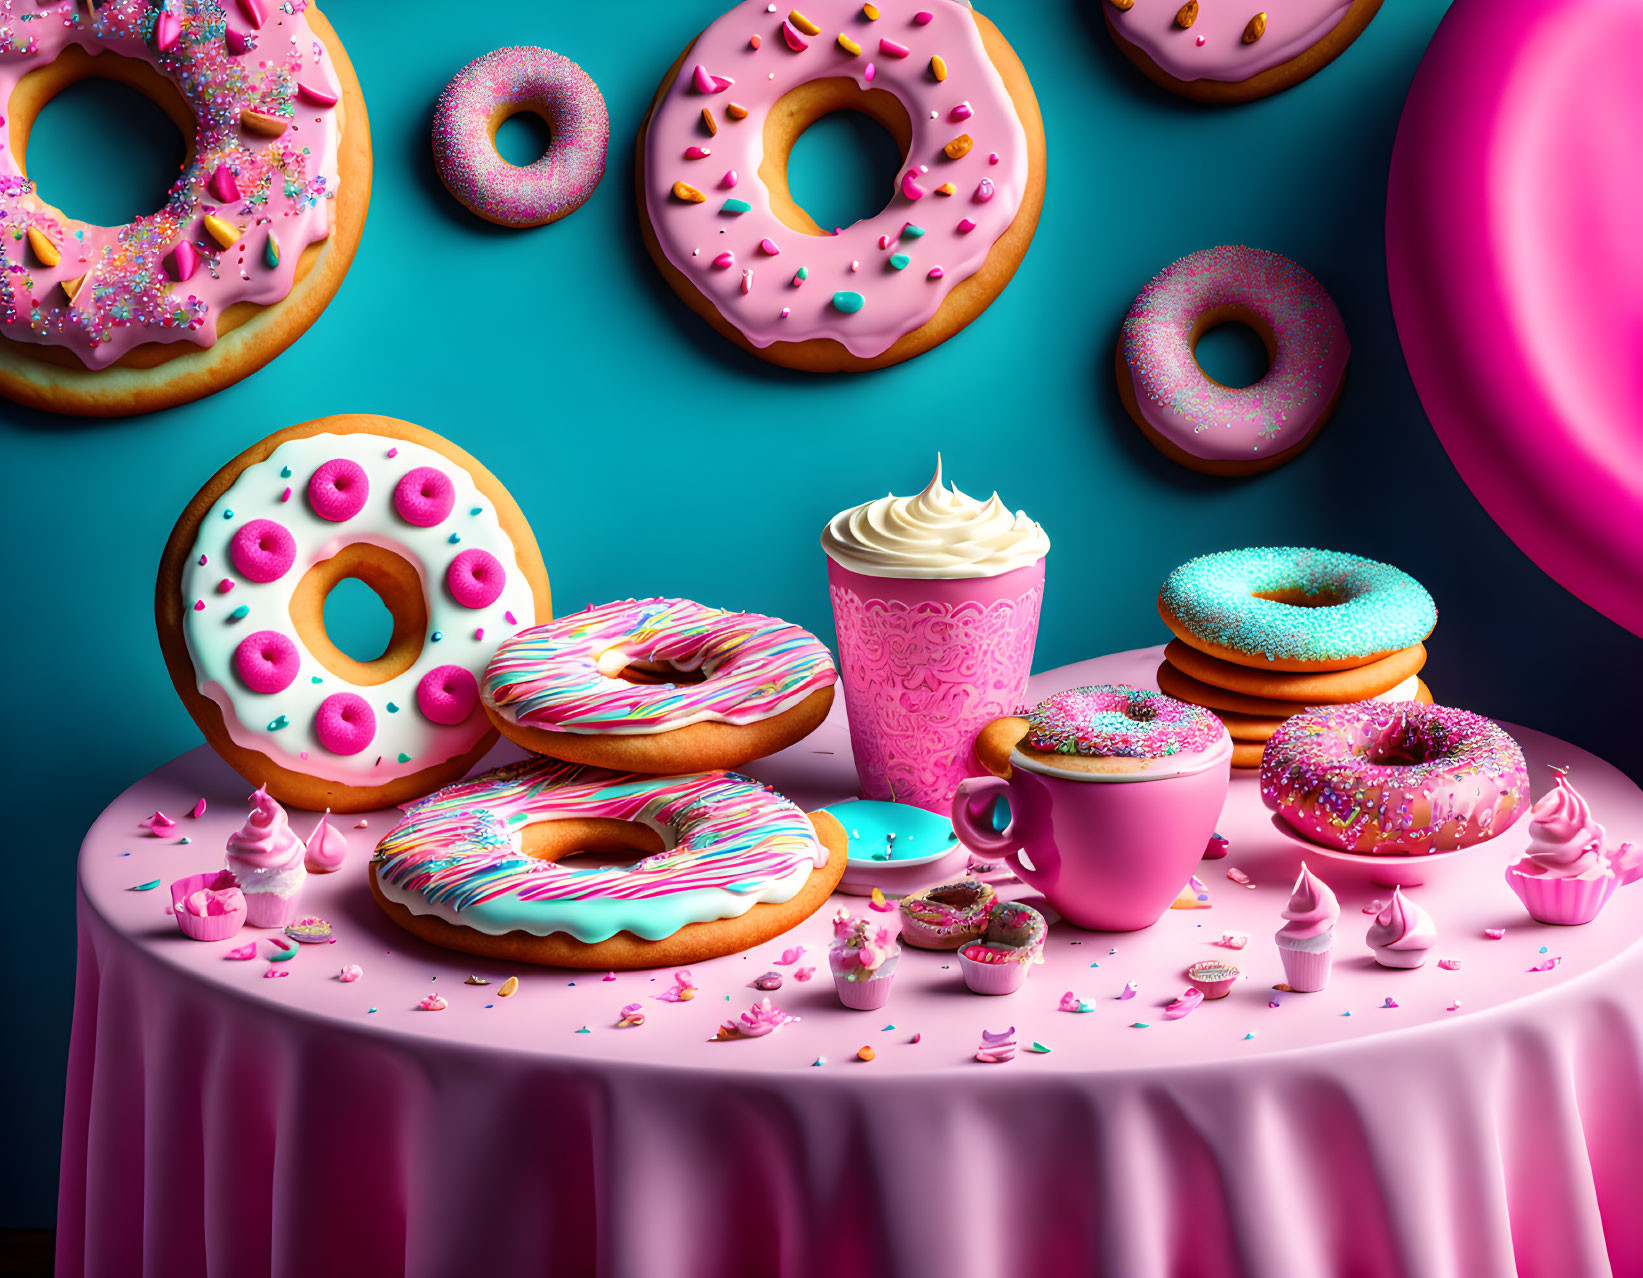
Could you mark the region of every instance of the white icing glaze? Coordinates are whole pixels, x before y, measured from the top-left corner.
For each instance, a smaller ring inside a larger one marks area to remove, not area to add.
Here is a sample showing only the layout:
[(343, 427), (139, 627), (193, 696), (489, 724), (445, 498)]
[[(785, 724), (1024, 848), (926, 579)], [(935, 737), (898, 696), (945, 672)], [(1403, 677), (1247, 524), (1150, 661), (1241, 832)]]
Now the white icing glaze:
[(984, 503), (944, 484), (939, 456), (935, 473), (927, 488), (915, 497), (887, 496), (838, 513), (823, 530), (820, 543), (830, 558), (844, 568), (867, 575), (896, 578), (947, 579), (996, 576), (1037, 562), (1047, 554), (1051, 544), (1042, 527), (1020, 510), (1012, 514), (995, 493)]
[[(318, 435), (284, 442), (264, 461), (248, 467), (206, 513), (182, 576), (183, 632), (201, 693), (221, 707), (231, 740), (294, 772), (351, 785), (379, 785), (450, 759), (471, 749), (489, 729), (488, 718), (478, 709), (460, 724), (445, 726), (430, 722), (417, 708), (417, 683), (430, 670), (450, 664), (480, 676), (501, 639), (536, 620), (533, 591), (490, 504), (466, 471), (445, 455), (406, 440), (364, 433)], [(291, 597), (308, 568), (361, 541), (393, 551), (417, 569), (428, 602), (429, 633), (413, 665), (383, 684), (351, 686), (322, 665), (301, 642), (290, 615)], [(229, 547), (235, 531), (254, 518), (276, 521), (290, 531), (297, 544), (296, 562), (279, 580), (252, 583), (235, 570)], [(301, 663), (295, 680), (279, 693), (259, 694), (248, 689), (234, 667), (235, 649), (246, 636), (261, 630), (279, 630), (296, 644)], [(367, 699), (376, 717), (376, 736), (361, 753), (350, 756), (333, 755), (320, 744), (314, 730), (315, 713), (326, 696), (349, 691)], [(306, 498), (309, 479), (322, 464), (340, 458), (355, 461), (368, 473), (370, 489), (364, 508), (345, 522), (330, 522), (315, 514)], [(394, 486), (405, 473), (423, 466), (440, 469), (455, 485), (452, 513), (433, 527), (415, 527), (394, 510)], [(507, 572), (503, 590), (493, 603), (477, 610), (459, 606), (445, 587), (445, 571), (456, 554), (473, 549), (489, 551)], [(243, 605), (250, 611), (239, 621), (229, 615)], [(225, 578), (235, 583), (225, 594), (218, 587)], [(287, 726), (270, 729), (283, 715)]]

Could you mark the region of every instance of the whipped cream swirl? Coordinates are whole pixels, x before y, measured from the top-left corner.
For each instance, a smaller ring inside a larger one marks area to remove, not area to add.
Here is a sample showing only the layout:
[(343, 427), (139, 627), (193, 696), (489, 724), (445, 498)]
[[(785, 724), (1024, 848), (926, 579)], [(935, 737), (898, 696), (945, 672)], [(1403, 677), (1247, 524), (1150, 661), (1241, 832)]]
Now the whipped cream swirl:
[(896, 578), (951, 579), (995, 576), (1033, 564), (1046, 555), (1051, 543), (1041, 526), (1021, 511), (1011, 512), (995, 492), (985, 503), (944, 485), (939, 455), (934, 476), (927, 487), (915, 497), (887, 496), (838, 513), (823, 530), (820, 543), (831, 559), (842, 567), (865, 575)]

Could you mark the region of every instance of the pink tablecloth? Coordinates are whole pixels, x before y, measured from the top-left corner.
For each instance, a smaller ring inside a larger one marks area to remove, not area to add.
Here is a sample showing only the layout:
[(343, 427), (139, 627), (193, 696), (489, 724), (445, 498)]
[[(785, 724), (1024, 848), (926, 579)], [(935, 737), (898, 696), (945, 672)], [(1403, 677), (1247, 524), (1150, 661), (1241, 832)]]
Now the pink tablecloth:
[[(1623, 890), (1594, 925), (1564, 930), (1530, 923), (1500, 878), (1522, 831), (1456, 861), (1458, 871), (1416, 890), (1441, 930), (1434, 961), (1415, 973), (1380, 970), (1359, 942), (1375, 887), (1327, 862), (1313, 862), (1344, 903), (1335, 979), (1324, 994), (1287, 994), (1271, 936), (1300, 852), (1272, 828), (1249, 777), (1239, 773), (1222, 824), (1232, 855), (1200, 867), (1213, 908), (1173, 912), (1145, 934), (1105, 935), (1053, 927), (1047, 962), (1017, 995), (989, 1000), (966, 993), (951, 958), (908, 951), (884, 1012), (841, 1009), (826, 978), (824, 916), (753, 952), (697, 966), (694, 1001), (659, 1002), (668, 974), (574, 974), (496, 964), (438, 950), (397, 931), (376, 910), (364, 882), (366, 856), (393, 814), (372, 813), (343, 872), (310, 879), (308, 910), (332, 920), (339, 940), (280, 964), (224, 958), (236, 944), (185, 941), (166, 914), (166, 889), (133, 889), (210, 867), (242, 815), (245, 785), (202, 749), (146, 777), (103, 812), (82, 847), (79, 967), (62, 1168), (58, 1261), (60, 1275), (598, 1274), (640, 1278), (1077, 1275), (1540, 1275), (1555, 1278), (1643, 1272), (1643, 991), (1643, 888)], [(1543, 787), (1547, 762), (1566, 766), (1613, 834), (1643, 836), (1643, 794), (1610, 766), (1566, 744), (1519, 732)], [(841, 717), (759, 772), (807, 805), (845, 797), (852, 778)], [(796, 944), (808, 949), (773, 999), (803, 1019), (764, 1039), (708, 1043), (718, 1023), (759, 997), (748, 983)], [(1192, 959), (1230, 957), (1246, 974), (1231, 996), (1172, 1023), (1160, 1016)], [(1159, 653), (1149, 648), (1037, 676), (1036, 692), (1102, 678), (1148, 683)], [(981, 1030), (1016, 1026), (1023, 1052), (1002, 1066), (973, 1060)], [(180, 822), (189, 844), (146, 836), (138, 823), (156, 809), (185, 814), (202, 795), (209, 812)], [(618, 1007), (643, 999), (646, 1025), (616, 1029)], [(1087, 1015), (1055, 1010), (1068, 989), (1095, 1006)], [(1213, 944), (1229, 930), (1252, 936), (1239, 954)], [(450, 1002), (442, 1013), (415, 1010), (433, 989)], [(517, 973), (519, 994), (498, 999), (499, 982)], [(334, 979), (348, 962), (365, 969), (357, 983)]]

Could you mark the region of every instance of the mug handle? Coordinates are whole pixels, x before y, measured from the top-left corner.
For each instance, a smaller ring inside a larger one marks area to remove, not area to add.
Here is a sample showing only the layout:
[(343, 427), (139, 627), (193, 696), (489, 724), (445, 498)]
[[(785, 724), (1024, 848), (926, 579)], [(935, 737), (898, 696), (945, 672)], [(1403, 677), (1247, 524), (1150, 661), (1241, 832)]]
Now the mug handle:
[(990, 816), (985, 829), (978, 824), (974, 809), (981, 803), (983, 812), (989, 814), (998, 797), (1008, 796), (1011, 788), (1009, 779), (996, 776), (968, 778), (961, 782), (954, 797), (951, 814), (952, 822), (962, 842), (973, 851), (996, 858), (1012, 858), (1015, 847), (1011, 834), (1015, 824), (1013, 812), (1010, 824), (1002, 831), (992, 830)]

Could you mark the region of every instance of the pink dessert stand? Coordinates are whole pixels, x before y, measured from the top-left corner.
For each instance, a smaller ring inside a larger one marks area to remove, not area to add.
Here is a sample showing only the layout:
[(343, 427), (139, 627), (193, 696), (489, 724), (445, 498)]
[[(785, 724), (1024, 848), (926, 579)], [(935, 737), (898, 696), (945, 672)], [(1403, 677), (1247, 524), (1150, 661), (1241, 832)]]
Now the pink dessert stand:
[[(205, 871), (242, 815), (246, 785), (202, 747), (157, 770), (112, 802), (87, 833), (80, 859), (80, 953), (63, 1148), (57, 1263), (62, 1277), (527, 1274), (670, 1278), (996, 1278), (1005, 1274), (1315, 1278), (1320, 1275), (1564, 1278), (1643, 1273), (1643, 1066), (1643, 888), (1622, 888), (1592, 925), (1557, 929), (1532, 923), (1504, 882), (1505, 845), (1467, 852), (1464, 872), (1411, 890), (1440, 929), (1432, 960), (1416, 972), (1379, 969), (1363, 941), (1377, 887), (1316, 864), (1344, 908), (1330, 987), (1317, 995), (1274, 991), (1283, 970), (1272, 941), (1301, 853), (1274, 829), (1250, 773), (1236, 773), (1219, 827), (1231, 851), (1198, 867), (1212, 908), (1170, 911), (1150, 930), (1112, 935), (1053, 925), (1042, 965), (1017, 993), (987, 999), (967, 993), (954, 955), (903, 950), (888, 1006), (868, 1015), (840, 1007), (827, 971), (828, 910), (756, 950), (695, 966), (692, 1001), (663, 1002), (672, 972), (574, 973), (492, 962), (432, 948), (390, 925), (366, 890), (368, 851), (395, 816), (370, 812), (342, 872), (309, 878), (301, 912), (331, 921), (336, 939), (275, 964), (267, 937), (192, 942), (168, 918), (165, 893), (132, 889)], [(1609, 765), (1561, 741), (1515, 728), (1537, 775), (1563, 764), (1614, 836), (1643, 834), (1643, 793)], [(855, 786), (841, 708), (819, 732), (754, 770), (809, 808), (848, 797)], [(1032, 698), (1081, 682), (1150, 682), (1160, 649), (1118, 654), (1034, 677)], [(767, 995), (750, 983), (772, 969), (785, 975), (771, 1002), (801, 1019), (765, 1037), (710, 1043), (719, 1025)], [(1228, 960), (1242, 970), (1229, 995), (1167, 1020), (1193, 961)], [(191, 844), (146, 837), (139, 823), (154, 810), (187, 811), (204, 795), (209, 812), (179, 825)], [(1015, 1027), (1016, 1056), (1000, 1065), (975, 1060), (982, 1033)], [(636, 1002), (645, 1023), (617, 1029), (621, 1008)], [(1092, 1011), (1057, 1011), (1068, 990)], [(446, 1010), (417, 1010), (431, 992)]]

